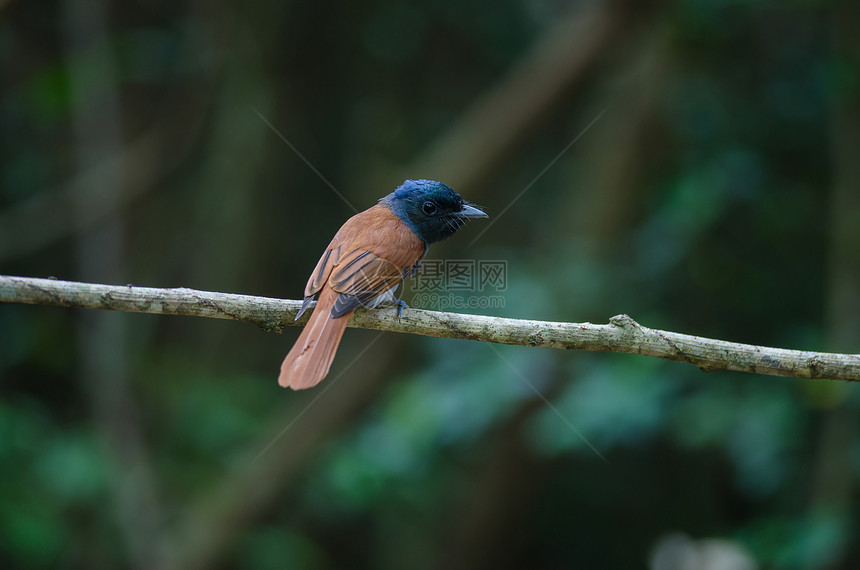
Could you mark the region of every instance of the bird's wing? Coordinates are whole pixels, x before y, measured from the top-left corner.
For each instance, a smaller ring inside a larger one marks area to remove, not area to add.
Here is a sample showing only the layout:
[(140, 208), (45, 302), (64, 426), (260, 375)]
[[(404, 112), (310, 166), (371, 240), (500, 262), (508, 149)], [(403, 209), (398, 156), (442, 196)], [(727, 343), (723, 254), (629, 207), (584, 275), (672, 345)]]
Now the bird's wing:
[(305, 290), (305, 302), (299, 315), (308, 308), (314, 295), (322, 290), (326, 283), (340, 295), (330, 314), (335, 318), (345, 315), (398, 285), (405, 277), (411, 268), (426, 252), (426, 245), (389, 209), (382, 205), (377, 205), (350, 218), (337, 233), (322, 256), (307, 283)]
[(304, 293), (305, 297), (311, 297), (320, 291), (328, 279), (334, 267), (339, 264), (342, 246), (337, 244), (336, 238), (329, 245), (319, 260), (306, 285)]
[(345, 254), (341, 259), (329, 278), (329, 286), (340, 294), (332, 310), (332, 316), (336, 318), (352, 311), (362, 305), (367, 304), (389, 290), (397, 286), (404, 279), (404, 269), (386, 259), (377, 256), (370, 252), (356, 249)]

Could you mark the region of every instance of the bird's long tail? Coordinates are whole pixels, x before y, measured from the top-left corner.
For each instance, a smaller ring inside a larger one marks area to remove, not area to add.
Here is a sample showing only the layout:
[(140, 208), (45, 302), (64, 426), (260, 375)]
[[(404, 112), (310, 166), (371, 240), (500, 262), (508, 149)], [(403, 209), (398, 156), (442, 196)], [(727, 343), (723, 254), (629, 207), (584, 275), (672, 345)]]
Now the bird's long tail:
[(327, 375), (351, 313), (338, 318), (332, 318), (330, 313), (338, 294), (326, 284), (320, 293), (318, 302), (307, 324), (294, 345), (282, 363), (278, 381), (281, 386), (298, 390), (313, 387)]

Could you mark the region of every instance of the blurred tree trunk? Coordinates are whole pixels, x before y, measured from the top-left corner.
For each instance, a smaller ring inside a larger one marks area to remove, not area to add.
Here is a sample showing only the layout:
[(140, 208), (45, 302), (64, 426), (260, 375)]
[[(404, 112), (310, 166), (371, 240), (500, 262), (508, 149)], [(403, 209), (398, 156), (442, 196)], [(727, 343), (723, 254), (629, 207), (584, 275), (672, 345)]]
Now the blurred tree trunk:
[[(275, 147), (281, 155), (289, 152), (255, 113), (255, 109), (268, 118), (273, 116), (275, 90), (265, 69), (264, 46), (275, 43), (273, 36), (284, 7), (274, 7), (258, 14), (246, 13), (244, 4), (202, 4), (207, 38), (217, 51), (217, 80), (214, 85), (212, 111), (209, 117), (207, 138), (202, 150), (203, 156), (190, 182), (191, 193), (185, 237), (193, 249), (193, 254), (184, 253), (177, 267), (179, 274), (173, 277), (183, 283), (219, 291), (246, 291), (255, 289), (260, 276), (268, 274), (260, 264), (267, 256), (258, 252), (260, 235), (269, 235), (259, 230), (261, 213), (272, 206), (262, 198), (260, 179), (265, 171), (265, 162), (274, 154), (266, 151)], [(208, 327), (195, 335), (194, 348), (199, 357), (206, 359), (216, 358), (225, 348), (240, 341), (242, 333), (227, 327)]]
[(648, 151), (653, 152), (654, 134), (648, 131), (649, 122), (660, 99), (660, 89), (667, 79), (667, 60), (664, 35), (659, 26), (627, 50), (636, 52), (638, 57), (618, 72), (611, 86), (612, 106), (581, 149), (582, 160), (576, 163), (575, 172), (570, 173), (571, 181), (583, 191), (570, 193), (566, 202), (558, 211), (557, 235), (575, 239), (584, 237), (593, 245), (595, 259), (606, 259), (616, 247), (616, 240), (625, 235), (625, 231), (634, 215), (637, 196), (644, 191), (641, 181), (646, 179), (645, 170)]
[[(98, 311), (82, 311), (78, 318), (77, 335), (80, 382), (90, 399), (97, 429), (104, 441), (114, 467), (112, 482), (114, 509), (120, 533), (127, 549), (130, 566), (137, 568), (161, 568), (160, 510), (157, 503), (154, 479), (140, 432), (138, 417), (129, 388), (127, 321), (122, 314)], [(75, 152), (72, 163), (77, 171), (82, 172), (117, 153), (122, 145), (120, 103), (108, 34), (107, 7), (104, 3), (84, 0), (65, 0), (63, 6), (72, 107), (71, 116)], [(123, 279), (124, 224), (121, 208), (110, 208), (113, 215), (81, 232), (74, 240), (77, 275), (82, 279), (115, 283)], [(89, 183), (102, 186), (95, 193), (76, 194), (83, 197), (95, 196), (108, 201), (119, 200), (125, 176), (135, 176), (120, 164)], [(68, 214), (84, 227), (94, 204), (86, 199), (77, 201)]]
[[(855, 27), (860, 18), (860, 4), (851, 0), (843, 0), (832, 5), (830, 17), (835, 76), (831, 91), (830, 114), (831, 151), (833, 176), (830, 197), (830, 248), (828, 281), (826, 290), (827, 348), (854, 353), (860, 351), (860, 230), (860, 109), (860, 89), (858, 83), (860, 64), (860, 38)], [(835, 523), (840, 532), (830, 550), (835, 568), (852, 547), (851, 515), (856, 491), (856, 450), (858, 439), (858, 412), (856, 402), (847, 395), (856, 388), (852, 385), (836, 384), (819, 390), (827, 390), (827, 394), (816, 394), (819, 401), (831, 408), (823, 414), (812, 481), (811, 515)]]

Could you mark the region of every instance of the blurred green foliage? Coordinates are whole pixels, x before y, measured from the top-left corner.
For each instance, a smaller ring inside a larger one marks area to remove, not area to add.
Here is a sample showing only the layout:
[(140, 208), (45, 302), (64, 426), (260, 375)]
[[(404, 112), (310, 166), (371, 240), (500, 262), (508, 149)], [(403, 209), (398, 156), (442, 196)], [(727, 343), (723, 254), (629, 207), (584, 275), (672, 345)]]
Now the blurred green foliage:
[[(431, 251), (432, 258), (505, 260), (508, 272), (503, 306), (474, 312), (535, 319), (602, 322), (624, 312), (647, 326), (784, 348), (859, 352), (860, 242), (835, 229), (859, 226), (857, 157), (860, 150), (860, 38), (850, 33), (854, 4), (819, 0), (650, 2), (550, 1), (371, 3), (252, 2), (230, 3), (37, 1), (0, 3), (0, 78), (0, 273), (156, 286), (177, 286), (297, 298), (321, 250), (351, 211), (331, 186), (362, 210), (409, 176), (442, 179), (491, 214)], [(717, 372), (641, 357), (552, 351), (426, 338), (349, 331), (327, 382), (307, 393), (283, 392), (275, 384), (277, 366), (298, 332), (271, 335), (234, 323), (124, 314), (107, 325), (101, 315), (49, 308), (3, 305), (0, 309), (0, 562), (2, 568), (499, 568), (642, 568), (659, 538), (673, 532), (732, 540), (763, 568), (852, 568), (857, 566), (858, 393), (855, 387)], [(520, 85), (494, 124), (529, 116), (501, 151), (489, 140), (447, 138), (508, 82)], [(586, 49), (589, 34), (604, 25), (607, 39), (582, 68), (568, 66), (564, 89), (541, 92), (540, 72)], [(591, 24), (549, 50), (535, 48), (572, 14)], [(453, 163), (491, 165), (464, 186)], [(452, 160), (424, 172), (431, 150)], [(555, 157), (604, 110), (602, 116), (567, 152)], [(98, 169), (120, 157), (119, 172)]]

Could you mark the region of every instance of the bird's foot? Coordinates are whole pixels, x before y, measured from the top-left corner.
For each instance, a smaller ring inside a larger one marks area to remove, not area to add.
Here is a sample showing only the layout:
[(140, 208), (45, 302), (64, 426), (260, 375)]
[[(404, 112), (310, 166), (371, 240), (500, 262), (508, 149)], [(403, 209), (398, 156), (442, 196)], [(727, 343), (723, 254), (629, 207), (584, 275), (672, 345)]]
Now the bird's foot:
[(401, 318), (402, 312), (404, 308), (411, 308), (404, 300), (397, 298), (391, 299), (391, 304), (397, 305), (397, 314), (398, 322), (401, 323)]

